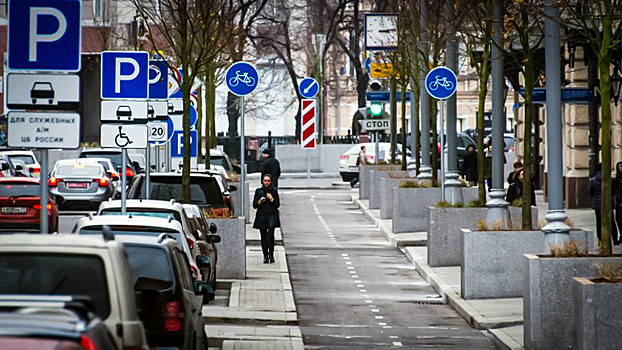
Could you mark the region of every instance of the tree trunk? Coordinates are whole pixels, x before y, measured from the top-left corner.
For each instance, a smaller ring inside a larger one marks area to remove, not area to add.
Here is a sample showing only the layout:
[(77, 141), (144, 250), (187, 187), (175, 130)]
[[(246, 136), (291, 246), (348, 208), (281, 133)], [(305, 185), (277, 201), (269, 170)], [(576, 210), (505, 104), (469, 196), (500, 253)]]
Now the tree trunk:
[(611, 119), (610, 84), (611, 80), (610, 73), (610, 67), (612, 46), (611, 29), (611, 17), (607, 16), (603, 16), (603, 34), (602, 41), (598, 55), (598, 62), (600, 79), (601, 99), (601, 121), (602, 163), (601, 205), (601, 245), (600, 254), (607, 256), (611, 255), (612, 251), (611, 241), (613, 228), (611, 214), (612, 216), (611, 173)]
[(210, 154), (209, 150), (215, 147), (216, 145), (215, 110), (216, 95), (215, 76), (215, 69), (209, 69), (206, 75), (206, 81), (205, 85), (206, 93), (206, 109), (205, 113), (206, 125), (205, 149), (206, 147), (205, 162), (206, 168), (209, 169), (210, 159)]
[(476, 126), (477, 134), (477, 147), (478, 153), (477, 157), (478, 171), (478, 199), (481, 203), (485, 203), (487, 198), (486, 193), (485, 175), (486, 169), (485, 159), (484, 130), (484, 124), (485, 106), (487, 91), (487, 86), (490, 74), (490, 63), (489, 59), (490, 53), (490, 46), (486, 45), (484, 49), (482, 66), (479, 73), (479, 78), (478, 111)]
[(237, 124), (240, 116), (239, 103), (239, 97), (228, 91), (227, 100), (227, 112), (228, 120), (229, 128), (228, 126), (229, 137), (233, 138), (238, 136), (238, 128)]
[(532, 230), (531, 207), (532, 177), (532, 149), (531, 140), (532, 126), (534, 118), (533, 94), (534, 82), (534, 74), (532, 57), (527, 56), (524, 68), (525, 93), (524, 97), (525, 101), (525, 111), (523, 141), (523, 182), (522, 205), (522, 219), (521, 221), (523, 230)]

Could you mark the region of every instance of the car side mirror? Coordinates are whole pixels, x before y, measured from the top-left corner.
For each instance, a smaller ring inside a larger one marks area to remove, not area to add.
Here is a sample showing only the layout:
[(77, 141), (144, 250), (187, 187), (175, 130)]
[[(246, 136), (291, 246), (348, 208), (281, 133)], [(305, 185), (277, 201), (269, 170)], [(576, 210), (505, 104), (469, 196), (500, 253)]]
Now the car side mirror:
[(109, 172), (107, 173), (109, 178), (114, 181), (119, 180), (119, 176), (115, 173), (111, 172)]
[(233, 192), (238, 190), (237, 186), (233, 185), (230, 185), (226, 188), (228, 188), (229, 192)]
[(192, 232), (193, 236), (198, 240), (203, 240), (205, 239), (204, 235), (202, 231), (197, 229)]
[(4, 171), (9, 170), (10, 168), (9, 164), (4, 162), (2, 162), (1, 165), (1, 170)]
[(211, 234), (215, 234), (217, 231), (217, 227), (214, 223), (210, 223), (209, 230), (209, 231)]
[(210, 268), (211, 264), (210, 260), (209, 259), (206, 255), (198, 254), (195, 259), (196, 263), (199, 268), (206, 269)]
[(142, 169), (140, 165), (137, 161), (133, 161), (131, 162), (134, 167), (136, 170), (137, 171), (142, 171)]
[(212, 243), (217, 243), (221, 242), (221, 236), (219, 235), (215, 235), (215, 234), (213, 235), (209, 235), (209, 238)]
[(241, 174), (241, 167), (238, 165), (233, 165), (233, 170), (234, 170), (236, 174)]
[(207, 283), (203, 281), (195, 281), (194, 284), (194, 291), (195, 295), (203, 295), (214, 294), (214, 291), (212, 287)]

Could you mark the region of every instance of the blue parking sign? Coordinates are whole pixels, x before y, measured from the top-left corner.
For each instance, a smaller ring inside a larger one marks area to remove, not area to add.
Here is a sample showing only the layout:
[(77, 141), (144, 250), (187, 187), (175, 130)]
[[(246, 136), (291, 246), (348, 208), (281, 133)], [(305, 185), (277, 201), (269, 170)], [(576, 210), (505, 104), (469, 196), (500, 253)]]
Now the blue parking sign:
[[(171, 157), (175, 158), (176, 157), (183, 157), (183, 153), (184, 149), (183, 144), (183, 130), (174, 130), (171, 141)], [(197, 157), (198, 149), (198, 131), (194, 130), (190, 131), (191, 140), (190, 144), (191, 150), (191, 157)]]
[(9, 0), (8, 23), (8, 69), (13, 70), (35, 70), (75, 72), (80, 70), (81, 64), (81, 0)]
[(168, 71), (168, 67), (164, 61), (160, 60), (151, 60), (149, 68), (149, 99), (168, 99), (168, 80), (169, 76)]
[(149, 90), (149, 54), (146, 52), (128, 51), (106, 51), (101, 53), (101, 97), (104, 99), (147, 99)]

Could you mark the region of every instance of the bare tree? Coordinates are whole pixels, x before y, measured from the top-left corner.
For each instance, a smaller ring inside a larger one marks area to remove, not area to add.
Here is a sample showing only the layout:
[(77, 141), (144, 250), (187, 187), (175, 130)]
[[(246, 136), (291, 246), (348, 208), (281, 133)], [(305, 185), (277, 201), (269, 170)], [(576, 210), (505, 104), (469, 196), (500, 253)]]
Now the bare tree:
[(189, 115), (191, 86), (197, 76), (203, 76), (209, 62), (212, 62), (232, 39), (234, 33), (233, 19), (240, 9), (236, 5), (233, 0), (131, 0), (140, 15), (145, 20), (149, 41), (155, 51), (165, 53), (173, 57), (173, 61), (167, 64), (182, 66), (182, 78), (179, 82), (181, 87), (183, 102), (183, 142), (184, 146), (182, 180), (183, 201), (187, 203), (191, 202), (190, 185), (190, 120)]

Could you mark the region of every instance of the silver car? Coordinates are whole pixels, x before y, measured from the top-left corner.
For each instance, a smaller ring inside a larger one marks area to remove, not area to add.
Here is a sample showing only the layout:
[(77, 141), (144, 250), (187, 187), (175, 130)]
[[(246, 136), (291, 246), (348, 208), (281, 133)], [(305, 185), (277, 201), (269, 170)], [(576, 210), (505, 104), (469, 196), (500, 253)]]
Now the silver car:
[(54, 197), (60, 208), (65, 209), (69, 208), (90, 209), (97, 208), (101, 202), (106, 200), (112, 196), (114, 191), (114, 187), (103, 166), (89, 161), (85, 162), (81, 159), (58, 160), (52, 171), (48, 182), (50, 194)]

